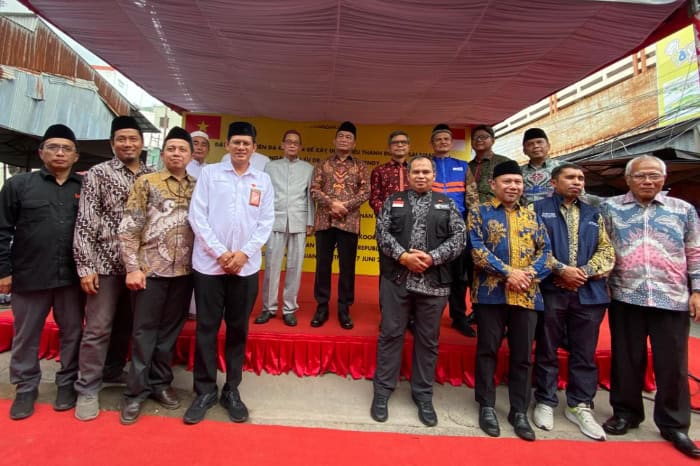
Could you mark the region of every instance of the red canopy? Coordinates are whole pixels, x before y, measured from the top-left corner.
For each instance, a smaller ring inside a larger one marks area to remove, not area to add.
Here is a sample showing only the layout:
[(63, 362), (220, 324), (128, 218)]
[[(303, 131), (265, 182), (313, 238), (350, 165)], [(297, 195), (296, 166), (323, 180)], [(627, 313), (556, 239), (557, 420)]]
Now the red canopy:
[(137, 0), (22, 0), (30, 7), (163, 101), (186, 110), (305, 121), (350, 119), (365, 124), (430, 124), (443, 121), (456, 125), (495, 123), (641, 46), (653, 34), (688, 24), (684, 0), (656, 6), (583, 0), (442, 0), (438, 1), (402, 0), (245, 0), (241, 1)]

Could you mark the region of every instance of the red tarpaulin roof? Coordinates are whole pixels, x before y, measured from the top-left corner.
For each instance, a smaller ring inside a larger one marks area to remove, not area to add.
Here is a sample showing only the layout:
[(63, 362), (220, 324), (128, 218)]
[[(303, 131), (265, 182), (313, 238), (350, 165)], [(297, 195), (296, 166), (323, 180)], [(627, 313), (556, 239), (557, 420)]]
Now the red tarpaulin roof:
[(203, 1), (177, 0), (162, 1), (148, 0), (23, 0), (23, 3), (73, 37), (158, 98), (181, 109), (303, 121), (348, 119), (367, 124), (430, 124), (443, 121), (456, 125), (498, 122), (525, 107), (638, 48), (661, 29), (671, 31), (688, 22), (683, 1), (654, 6), (581, 0), (449, 0), (431, 1), (409, 0), (287, 0)]

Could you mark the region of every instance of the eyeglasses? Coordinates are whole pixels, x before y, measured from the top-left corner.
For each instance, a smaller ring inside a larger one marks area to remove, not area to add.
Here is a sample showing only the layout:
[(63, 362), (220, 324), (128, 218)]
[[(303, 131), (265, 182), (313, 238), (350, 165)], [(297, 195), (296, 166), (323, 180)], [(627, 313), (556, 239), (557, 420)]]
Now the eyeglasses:
[(300, 146), (301, 145), (301, 141), (287, 140), (285, 140), (282, 142), (288, 145)]
[(53, 153), (58, 153), (61, 149), (65, 155), (70, 155), (77, 151), (76, 150), (75, 147), (69, 145), (51, 144), (43, 146), (43, 150)]
[(664, 178), (664, 175), (661, 173), (636, 173), (629, 176), (636, 181), (644, 181), (648, 179), (648, 180), (653, 181), (658, 181)]
[(475, 136), (473, 139), (476, 141), (484, 141), (489, 139), (492, 137), (489, 135), (478, 135), (480, 136)]
[(389, 144), (394, 145), (408, 145), (409, 143), (409, 141), (407, 140), (394, 140)]

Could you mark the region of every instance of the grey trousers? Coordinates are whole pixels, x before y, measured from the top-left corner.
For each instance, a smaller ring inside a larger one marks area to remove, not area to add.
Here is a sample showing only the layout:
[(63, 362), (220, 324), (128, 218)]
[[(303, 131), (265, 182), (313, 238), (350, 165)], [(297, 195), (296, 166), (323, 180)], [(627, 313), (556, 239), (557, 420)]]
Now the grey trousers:
[(437, 359), (441, 317), (449, 296), (427, 296), (406, 290), (405, 285), (399, 285), (381, 276), (380, 301), (382, 309), (380, 331), (377, 349), (377, 364), (373, 380), (374, 390), (377, 394), (388, 396), (393, 392), (399, 377), (404, 337), (410, 315), (414, 315), (415, 319), (411, 387), (414, 398), (418, 400), (427, 401), (432, 399), (433, 387)]
[(277, 232), (273, 231), (270, 236), (266, 245), (265, 256), (265, 268), (262, 299), (263, 303), (263, 310), (275, 314), (278, 308), (278, 294), (281, 270), (286, 248), (287, 252), (286, 272), (283, 295), (283, 314), (289, 314), (295, 312), (298, 308), (297, 297), (300, 285), (303, 261), (305, 252), (306, 236), (304, 232), (300, 233)]
[(77, 379), (78, 369), (78, 354), (81, 338), (83, 318), (83, 296), (78, 284), (53, 289), (27, 292), (13, 292), (12, 297), (12, 310), (14, 318), (14, 337), (12, 343), (12, 354), (10, 364), (10, 382), (17, 385), (17, 392), (25, 392), (32, 391), (38, 387), (41, 377), (38, 353), (43, 328), (50, 309), (53, 307), (55, 320), (59, 328), (60, 352), (60, 362), (61, 368), (56, 374), (55, 382), (59, 386), (72, 384)]
[[(85, 326), (80, 346), (79, 365), (79, 376), (75, 384), (75, 388), (78, 393), (96, 395), (102, 387), (103, 373), (108, 356), (108, 351), (114, 354), (119, 353), (120, 359), (125, 358), (131, 331), (130, 320), (132, 316), (130, 308), (127, 312), (119, 312), (120, 302), (125, 302), (124, 296), (128, 297), (129, 291), (125, 286), (125, 275), (99, 275), (99, 292), (95, 295), (88, 295), (85, 310)], [(121, 319), (129, 319), (128, 334), (125, 329), (118, 335), (113, 335), (113, 327), (126, 327), (122, 322), (115, 322), (115, 316)], [(113, 351), (113, 341), (116, 337), (126, 342), (120, 343), (119, 351)]]

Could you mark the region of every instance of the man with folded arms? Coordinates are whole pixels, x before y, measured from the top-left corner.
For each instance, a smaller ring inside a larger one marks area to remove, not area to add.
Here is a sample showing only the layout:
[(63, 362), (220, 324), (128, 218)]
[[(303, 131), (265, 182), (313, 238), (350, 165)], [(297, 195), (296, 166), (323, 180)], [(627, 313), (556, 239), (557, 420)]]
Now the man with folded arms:
[(615, 256), (599, 211), (581, 199), (585, 183), (584, 173), (578, 165), (564, 162), (552, 170), (553, 195), (534, 203), (534, 209), (546, 226), (552, 247), (552, 274), (541, 283), (544, 302), (544, 313), (540, 315), (536, 337), (535, 384), (536, 388), (534, 393), (536, 404), (533, 414), (534, 425), (544, 430), (553, 430), (553, 410), (558, 404), (557, 390), (559, 370), (558, 350), (564, 335), (568, 335), (568, 372), (566, 392), (567, 407), (565, 417), (578, 426), (583, 434), (597, 440), (606, 440), (605, 433), (593, 416), (593, 403), (598, 383), (598, 371), (595, 358), (600, 326), (609, 300), (606, 276), (613, 268)]
[(352, 155), (356, 144), (357, 131), (353, 123), (346, 121), (339, 126), (334, 139), (335, 153), (329, 158), (318, 163), (314, 169), (311, 186), (312, 197), (316, 203), (315, 221), (316, 243), (316, 269), (314, 289), (314, 295), (317, 302), (317, 308), (310, 324), (313, 328), (322, 326), (328, 318), (331, 289), (331, 275), (334, 249), (338, 251), (339, 265), (340, 270), (338, 280), (338, 319), (342, 329), (351, 330), (354, 325), (350, 315), (350, 307), (354, 301), (356, 255), (360, 228), (360, 207), (369, 197), (369, 173), (364, 162)]
[(218, 357), (218, 332), (223, 318), (226, 325), (224, 352), (226, 379), (219, 403), (226, 409), (232, 422), (246, 422), (249, 411), (241, 399), (238, 388), (241, 382), (250, 314), (258, 293), (258, 274), (262, 260), (261, 249), (269, 237), (274, 220), (274, 194), (269, 175), (250, 166), (250, 159), (256, 148), (256, 128), (248, 122), (233, 122), (228, 129), (227, 149), (231, 155), (230, 162), (209, 165), (204, 168), (197, 182), (190, 205), (189, 220), (195, 235), (192, 262), (194, 270), (194, 287), (197, 306), (196, 345), (194, 368), (194, 388), (197, 395), (184, 415), (183, 421), (187, 424), (198, 424), (218, 399), (217, 375)]
[(273, 161), (266, 165), (265, 172), (269, 175), (274, 188), (275, 204), (275, 220), (265, 250), (266, 266), (263, 284), (263, 310), (254, 322), (258, 324), (265, 324), (276, 315), (278, 306), (278, 295), (281, 270), (286, 248), (287, 256), (283, 300), (283, 322), (288, 326), (297, 326), (297, 320), (295, 314), (298, 308), (297, 296), (300, 285), (307, 236), (313, 234), (314, 206), (309, 190), (313, 166), (299, 158), (302, 142), (300, 133), (294, 129), (284, 132), (282, 143), (284, 154), (283, 158)]
[(545, 309), (538, 283), (550, 273), (551, 248), (544, 225), (533, 211), (518, 204), (523, 191), (523, 177), (516, 161), (506, 161), (494, 167), (491, 184), (495, 198), (470, 210), (468, 225), (475, 271), (472, 293), (478, 328), (475, 373), (475, 398), (480, 407), (479, 426), (488, 435), (496, 437), (501, 434), (495, 410), (495, 390), (494, 379), (498, 353), (506, 328), (509, 352), (508, 388), (510, 404), (508, 419), (518, 437), (528, 441), (535, 441), (535, 434), (528, 421), (527, 412), (530, 399), (532, 346), (537, 322), (537, 312)]
[(37, 355), (45, 320), (51, 308), (60, 332), (60, 369), (56, 374), (55, 381), (58, 388), (54, 406), (57, 411), (70, 410), (76, 403), (76, 394), (73, 385), (78, 375), (78, 354), (82, 329), (84, 297), (81, 292), (72, 252), (73, 235), (82, 177), (71, 171), (79, 156), (73, 131), (66, 126), (59, 124), (48, 127), (40, 143), (38, 153), (44, 165), (39, 171), (19, 174), (8, 179), (0, 192), (0, 293), (12, 293), (12, 310), (14, 321), (14, 334), (10, 364), (10, 381), (17, 386), (16, 396), (10, 410), (11, 419), (18, 420), (32, 416), (41, 378), (41, 371)]
[(426, 426), (437, 426), (438, 419), (432, 403), (433, 387), (437, 359), (441, 317), (450, 291), (449, 285), (452, 278), (448, 266), (449, 262), (460, 255), (465, 245), (465, 225), (454, 203), (445, 195), (431, 191), (435, 173), (435, 163), (427, 157), (418, 156), (411, 159), (408, 165), (408, 189), (391, 195), (384, 204), (377, 219), (376, 236), (382, 258), (380, 296), (382, 314), (377, 351), (377, 366), (373, 381), (374, 395), (370, 413), (376, 422), (385, 422), (388, 418), (388, 400), (396, 385), (399, 375), (405, 332), (410, 318), (414, 319), (414, 336), (411, 386), (413, 399), (418, 408), (419, 419)]
[(78, 420), (87, 421), (94, 419), (99, 415), (99, 393), (103, 382), (125, 383), (123, 372), (129, 348), (133, 319), (129, 291), (125, 284), (126, 272), (119, 253), (118, 229), (131, 188), (139, 176), (153, 171), (140, 160), (143, 143), (142, 132), (135, 118), (128, 116), (114, 117), (111, 127), (110, 144), (115, 157), (92, 167), (84, 177), (75, 229), (73, 250), (82, 289), (87, 295), (85, 314), (85, 326), (81, 342), (79, 358), (79, 377), (74, 386), (78, 394), (75, 416)]
[(653, 418), (662, 436), (688, 457), (700, 458), (700, 450), (687, 434), (690, 424), (690, 400), (688, 378), (688, 344), (690, 320), (700, 321), (700, 224), (697, 213), (691, 204), (661, 192), (666, 179), (666, 164), (654, 156), (641, 156), (631, 160), (626, 166), (625, 177), (629, 190), (626, 194), (608, 199), (601, 206), (606, 226), (616, 254), (616, 263), (609, 279), (612, 301), (609, 308), (609, 320), (612, 343), (612, 356), (610, 402), (614, 415), (602, 425), (609, 435), (625, 435), (629, 429), (638, 427), (645, 417), (642, 394), (647, 358), (647, 338), (650, 342), (657, 389), (655, 397)]
[(134, 311), (131, 363), (119, 420), (123, 425), (136, 422), (144, 402), (150, 396), (167, 409), (177, 409), (181, 403), (171, 384), (173, 377), (171, 366), (173, 349), (185, 321), (192, 290), (191, 263), (193, 236), (187, 217), (195, 181), (186, 171), (193, 149), (191, 136), (181, 127), (174, 127), (166, 136), (161, 154), (164, 166), (160, 172), (148, 174), (137, 179), (131, 191), (119, 229), (120, 251), (126, 270), (126, 285), (132, 292)]

